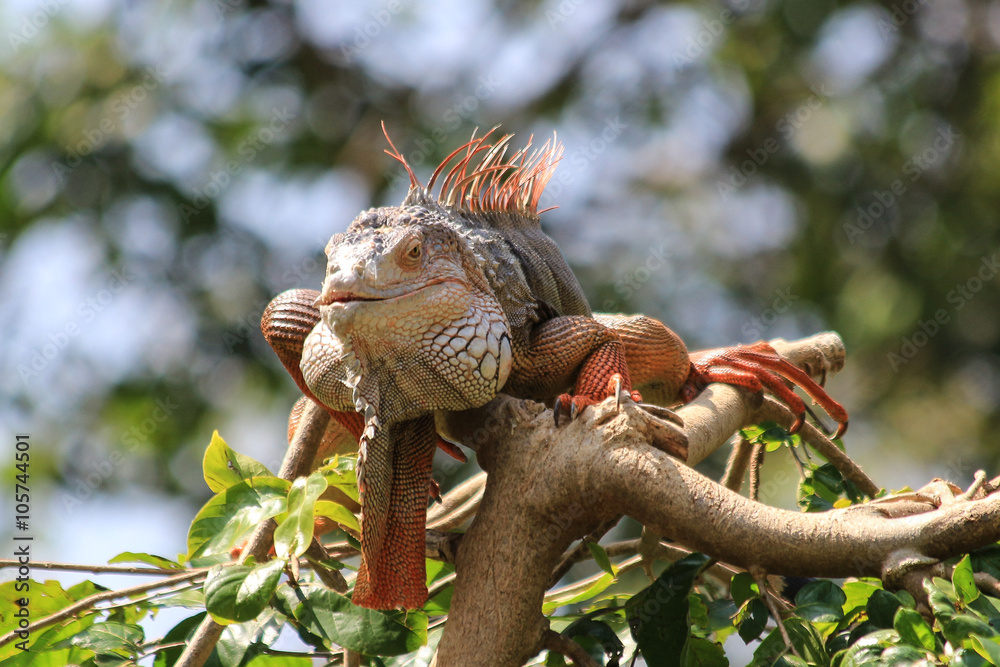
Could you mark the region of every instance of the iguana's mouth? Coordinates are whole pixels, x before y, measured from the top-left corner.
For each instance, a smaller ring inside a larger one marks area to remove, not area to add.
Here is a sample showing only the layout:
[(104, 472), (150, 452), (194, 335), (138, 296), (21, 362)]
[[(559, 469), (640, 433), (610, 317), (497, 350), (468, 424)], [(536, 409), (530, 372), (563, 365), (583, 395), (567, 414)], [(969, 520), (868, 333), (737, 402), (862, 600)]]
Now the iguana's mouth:
[(367, 301), (380, 301), (386, 299), (383, 297), (365, 297), (350, 293), (334, 293), (329, 295), (323, 296), (317, 299), (314, 305), (318, 306), (335, 304), (336, 303), (347, 303)]
[(366, 296), (347, 291), (332, 291), (328, 293), (323, 293), (313, 302), (315, 307), (362, 302), (391, 301), (407, 297), (439, 284), (454, 280), (450, 278), (439, 278), (430, 281), (412, 290), (390, 295), (380, 296)]

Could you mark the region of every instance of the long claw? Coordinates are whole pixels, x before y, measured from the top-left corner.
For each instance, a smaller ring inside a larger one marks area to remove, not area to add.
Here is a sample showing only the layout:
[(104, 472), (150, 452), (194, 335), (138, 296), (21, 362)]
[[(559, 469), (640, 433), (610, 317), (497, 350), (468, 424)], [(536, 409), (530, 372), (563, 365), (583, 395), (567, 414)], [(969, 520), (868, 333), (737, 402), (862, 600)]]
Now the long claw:
[(788, 434), (794, 434), (798, 432), (804, 424), (805, 418), (805, 412), (798, 415), (788, 430)]
[(556, 399), (553, 411), (554, 419), (554, 424), (556, 428), (559, 428), (560, 414), (562, 410), (562, 398), (561, 396)]
[(615, 396), (616, 410), (620, 411), (621, 407), (622, 385), (622, 380), (621, 376), (616, 374), (613, 379), (615, 387)]
[(647, 403), (638, 403), (638, 407), (652, 415), (670, 422), (682, 428), (684, 427), (684, 422), (682, 417), (672, 410), (663, 406)]
[(574, 421), (577, 417), (578, 411), (577, 403), (574, 401), (570, 403), (570, 421)]
[(838, 428), (833, 438), (835, 440), (840, 438), (846, 433), (848, 426), (848, 421), (844, 421), (838, 425)]

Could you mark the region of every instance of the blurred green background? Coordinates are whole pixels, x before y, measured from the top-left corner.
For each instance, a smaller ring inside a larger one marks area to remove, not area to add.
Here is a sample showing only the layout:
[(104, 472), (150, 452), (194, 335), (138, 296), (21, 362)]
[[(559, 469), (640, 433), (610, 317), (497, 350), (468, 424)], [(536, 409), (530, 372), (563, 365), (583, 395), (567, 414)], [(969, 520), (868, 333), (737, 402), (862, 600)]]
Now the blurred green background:
[[(848, 368), (828, 386), (852, 413), (847, 449), (886, 487), (918, 486), (936, 475), (967, 484), (977, 466), (999, 473), (995, 430), (1000, 422), (1000, 323), (997, 207), (1000, 199), (1000, 3), (957, 0), (840, 3), (769, 0), (693, 3), (456, 0), (115, 2), (111, 0), (13, 0), (0, 5), (0, 438), (12, 445), (15, 433), (31, 433), (35, 558), (100, 562), (125, 549), (182, 552), (186, 524), (209, 494), (200, 474), (201, 456), (214, 428), (234, 447), (276, 468), (284, 450), (285, 417), (297, 391), (261, 337), (257, 322), (268, 299), (288, 287), (320, 287), (325, 241), (367, 207), (401, 202), (408, 184), (399, 165), (383, 154), (381, 120), (422, 177), (478, 126), (546, 138), (555, 130), (567, 150), (544, 201), (543, 225), (564, 251), (596, 309), (648, 313), (677, 330), (693, 348), (838, 330), (848, 343)], [(786, 461), (762, 492), (768, 502), (794, 505), (795, 476)], [(7, 484), (13, 473), (13, 455), (0, 463)]]

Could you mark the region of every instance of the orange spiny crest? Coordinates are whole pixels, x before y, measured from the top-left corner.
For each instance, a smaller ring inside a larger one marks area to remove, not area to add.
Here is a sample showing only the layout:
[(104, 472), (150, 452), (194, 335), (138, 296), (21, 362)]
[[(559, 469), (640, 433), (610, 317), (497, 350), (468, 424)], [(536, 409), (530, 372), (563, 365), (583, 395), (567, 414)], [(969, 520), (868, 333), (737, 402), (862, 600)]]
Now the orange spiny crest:
[(403, 165), (409, 177), (411, 186), (431, 194), (440, 179), (436, 200), (443, 205), (484, 212), (501, 211), (538, 215), (538, 203), (562, 156), (563, 148), (554, 136), (538, 148), (531, 150), (533, 135), (526, 145), (507, 157), (513, 135), (506, 134), (489, 143), (499, 126), (493, 128), (480, 137), (476, 137), (478, 129), (474, 131), (470, 140), (449, 154), (435, 169), (425, 188), (420, 182), (402, 154), (391, 141), (383, 122), (382, 127), (391, 149), (384, 151)]

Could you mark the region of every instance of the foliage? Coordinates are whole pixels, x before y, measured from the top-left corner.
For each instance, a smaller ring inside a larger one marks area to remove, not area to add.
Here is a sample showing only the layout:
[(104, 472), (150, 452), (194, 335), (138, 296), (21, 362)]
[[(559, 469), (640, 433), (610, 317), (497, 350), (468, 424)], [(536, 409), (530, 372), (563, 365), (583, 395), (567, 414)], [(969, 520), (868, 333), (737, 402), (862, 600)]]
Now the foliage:
[[(204, 456), (204, 480), (216, 492), (191, 523), (188, 552), (175, 561), (156, 555), (126, 552), (111, 560), (115, 563), (138, 563), (170, 574), (201, 573), (197, 580), (104, 605), (91, 606), (55, 625), (33, 632), (25, 644), (0, 647), (0, 667), (77, 664), (89, 667), (132, 665), (144, 656), (155, 655), (155, 667), (170, 667), (206, 612), (226, 628), (208, 664), (217, 667), (306, 667), (316, 655), (334, 659), (341, 646), (368, 657), (368, 664), (388, 667), (425, 664), (447, 620), (451, 590), (433, 596), (421, 611), (374, 611), (353, 606), (348, 597), (324, 588), (309, 570), (299, 570), (300, 559), (313, 536), (314, 520), (331, 504), (341, 508), (327, 517), (337, 522), (347, 508), (320, 498), (327, 487), (353, 483), (354, 456), (336, 456), (311, 475), (290, 483), (272, 476), (262, 464), (234, 451), (216, 432)], [(728, 640), (754, 646), (751, 666), (828, 666), (942, 664), (961, 666), (1000, 665), (1000, 598), (980, 591), (974, 573), (1000, 574), (1000, 544), (951, 561), (951, 580), (936, 578), (924, 582), (929, 608), (924, 614), (906, 591), (886, 591), (878, 579), (810, 580), (792, 595), (790, 589), (767, 593), (749, 573), (719, 570), (708, 556), (695, 553), (668, 564), (648, 586), (628, 575), (642, 562), (636, 557), (615, 564), (600, 543), (586, 544), (599, 575), (546, 594), (544, 610), (552, 627), (581, 645), (601, 665), (620, 667), (640, 657), (651, 667), (730, 665), (724, 646)], [(800, 509), (809, 512), (861, 502), (859, 495), (830, 466), (807, 462), (799, 485)], [(65, 590), (56, 581), (32, 581), (29, 598), (35, 620), (105, 589), (89, 581)], [(231, 559), (256, 523), (269, 516), (276, 521), (274, 559), (240, 564)], [(141, 621), (169, 607), (191, 608), (191, 614), (159, 639), (147, 639)], [(744, 438), (793, 450), (800, 442), (770, 423), (744, 430)], [(15, 582), (3, 583), (2, 634), (17, 627)], [(781, 618), (792, 645), (787, 645), (770, 612), (765, 596), (780, 594), (791, 610)], [(307, 647), (303, 652), (270, 653), (272, 644), (285, 627)], [(441, 581), (454, 568), (428, 560), (428, 585)], [(352, 515), (332, 537), (350, 552), (347, 536), (358, 528)], [(550, 652), (531, 664), (566, 665), (564, 656)], [(332, 560), (312, 566), (345, 569), (345, 564)]]

